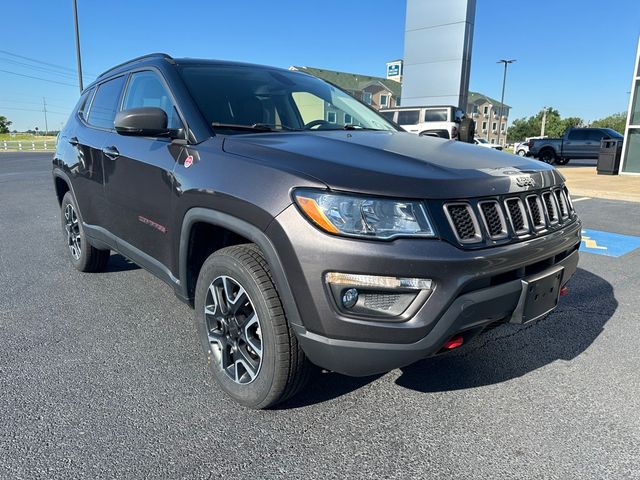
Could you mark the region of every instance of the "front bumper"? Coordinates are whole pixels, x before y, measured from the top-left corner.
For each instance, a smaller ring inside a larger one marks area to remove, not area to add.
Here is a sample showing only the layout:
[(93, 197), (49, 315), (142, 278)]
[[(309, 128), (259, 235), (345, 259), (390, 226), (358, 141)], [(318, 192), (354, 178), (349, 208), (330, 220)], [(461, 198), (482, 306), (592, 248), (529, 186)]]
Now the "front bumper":
[[(483, 329), (487, 324), (509, 318), (517, 306), (522, 289), (521, 278), (541, 272), (554, 266), (564, 266), (563, 286), (577, 268), (581, 226), (578, 220), (555, 232), (523, 242), (473, 251), (462, 250), (444, 241), (420, 239), (400, 239), (390, 242), (369, 241), (331, 236), (320, 231), (303, 219), (295, 207), (291, 206), (279, 215), (266, 231), (277, 250), (302, 323), (292, 325), (305, 352), (312, 362), (332, 371), (357, 376), (385, 372), (437, 353), (448, 338), (460, 332), (470, 337)], [(325, 274), (330, 271), (433, 279), (437, 288), (412, 317), (403, 322), (349, 317), (339, 312), (324, 282)]]

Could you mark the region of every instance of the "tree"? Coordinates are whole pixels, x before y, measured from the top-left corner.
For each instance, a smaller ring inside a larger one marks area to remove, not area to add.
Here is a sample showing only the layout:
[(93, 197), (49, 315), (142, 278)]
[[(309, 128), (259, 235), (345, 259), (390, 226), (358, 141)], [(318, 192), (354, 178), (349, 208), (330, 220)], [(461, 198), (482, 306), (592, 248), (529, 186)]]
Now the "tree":
[(626, 114), (623, 112), (610, 115), (601, 119), (595, 120), (591, 125), (592, 127), (605, 128), (610, 128), (619, 132), (624, 135), (624, 131), (626, 126)]
[(0, 133), (9, 133), (9, 126), (13, 123), (4, 116), (0, 116)]
[[(514, 142), (521, 141), (529, 137), (539, 136), (541, 131), (542, 121), (544, 114), (544, 110), (541, 110), (537, 115), (526, 118), (522, 118), (514, 120), (508, 132), (509, 140)], [(561, 118), (559, 111), (553, 108), (549, 108), (546, 113), (545, 136), (557, 137), (561, 136), (567, 128), (582, 125), (583, 121), (580, 117), (573, 117)]]

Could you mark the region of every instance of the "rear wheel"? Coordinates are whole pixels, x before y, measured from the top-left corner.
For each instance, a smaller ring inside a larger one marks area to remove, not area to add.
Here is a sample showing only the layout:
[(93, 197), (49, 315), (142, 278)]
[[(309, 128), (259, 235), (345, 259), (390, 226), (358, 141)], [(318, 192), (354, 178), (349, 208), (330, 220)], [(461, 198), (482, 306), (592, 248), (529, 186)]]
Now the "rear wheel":
[(98, 272), (104, 270), (110, 256), (110, 250), (99, 250), (88, 243), (76, 203), (72, 193), (69, 191), (64, 196), (61, 203), (61, 219), (64, 237), (69, 250), (71, 262), (77, 270), (84, 272)]
[(523, 157), (526, 155), (526, 151), (522, 149), (521, 149), (517, 151), (517, 155)]
[(544, 149), (540, 152), (539, 159), (544, 162), (550, 164), (552, 164), (556, 162), (556, 155), (554, 150), (549, 148), (545, 148), (547, 149)]
[(311, 367), (287, 322), (280, 299), (273, 283), (268, 265), (259, 249), (253, 243), (224, 248), (212, 254), (202, 266), (197, 283), (195, 301), (197, 325), (208, 363), (221, 388), (237, 402), (251, 408), (266, 408), (283, 401), (297, 393), (307, 381)]
[(556, 164), (561, 165), (565, 165), (569, 163), (570, 159), (568, 158), (557, 158), (556, 160)]

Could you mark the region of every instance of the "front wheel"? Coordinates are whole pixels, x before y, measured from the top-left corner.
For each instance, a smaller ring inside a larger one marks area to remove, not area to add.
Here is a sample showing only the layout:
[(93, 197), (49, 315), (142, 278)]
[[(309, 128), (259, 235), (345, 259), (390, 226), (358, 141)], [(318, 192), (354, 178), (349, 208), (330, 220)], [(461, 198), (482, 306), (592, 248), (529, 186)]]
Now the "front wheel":
[(98, 272), (104, 270), (110, 256), (110, 250), (99, 250), (88, 243), (76, 203), (73, 194), (69, 191), (64, 196), (61, 203), (61, 218), (63, 233), (65, 239), (69, 250), (71, 262), (76, 269), (82, 272)]
[(522, 149), (521, 149), (517, 151), (517, 155), (523, 157), (526, 155), (526, 151)]
[(201, 268), (196, 287), (195, 304), (197, 325), (208, 363), (217, 381), (223, 390), (237, 402), (251, 408), (262, 409), (283, 401), (297, 393), (306, 383), (311, 367), (299, 345), (296, 336), (289, 326), (278, 294), (272, 281), (269, 266), (260, 251), (253, 243), (223, 248), (209, 256)]

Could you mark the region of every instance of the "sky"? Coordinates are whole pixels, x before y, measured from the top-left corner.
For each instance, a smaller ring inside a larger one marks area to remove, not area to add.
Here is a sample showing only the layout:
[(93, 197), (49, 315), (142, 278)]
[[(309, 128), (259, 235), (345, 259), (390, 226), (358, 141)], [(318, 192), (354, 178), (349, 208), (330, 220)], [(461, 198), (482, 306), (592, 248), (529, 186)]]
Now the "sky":
[[(385, 62), (403, 57), (405, 0), (325, 0), (312, 2), (297, 0), (234, 0), (171, 1), (77, 0), (85, 85), (109, 67), (145, 53), (163, 51), (173, 56), (226, 59), (285, 67), (302, 65), (385, 77)], [(547, 105), (558, 109), (563, 116), (577, 116), (589, 121), (627, 109), (640, 25), (640, 0), (512, 0), (477, 0), (470, 89), (499, 99), (503, 68), (495, 62), (501, 58), (518, 59), (509, 69), (505, 102), (512, 106), (510, 120), (535, 114)], [(44, 129), (43, 96), (47, 104), (49, 130), (59, 130), (78, 97), (72, 0), (23, 0), (2, 5), (2, 43), (0, 47), (0, 113), (13, 121), (12, 130)], [(15, 73), (43, 79), (26, 78)], [(23, 57), (40, 61), (35, 64)]]

